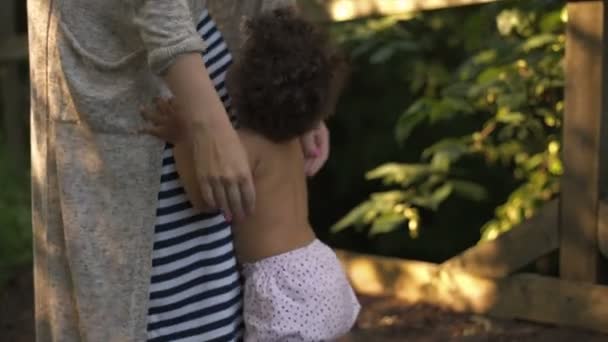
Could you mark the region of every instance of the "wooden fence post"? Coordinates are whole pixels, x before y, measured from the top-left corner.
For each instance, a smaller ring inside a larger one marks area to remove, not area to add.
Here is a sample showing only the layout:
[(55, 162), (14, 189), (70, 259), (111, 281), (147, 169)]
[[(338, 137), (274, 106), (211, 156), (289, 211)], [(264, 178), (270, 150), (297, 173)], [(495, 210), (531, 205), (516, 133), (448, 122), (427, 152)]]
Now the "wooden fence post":
[(599, 185), (605, 176), (600, 173), (600, 157), (607, 152), (601, 149), (604, 141), (608, 138), (602, 128), (607, 123), (605, 101), (607, 97), (606, 79), (606, 34), (605, 25), (606, 5), (604, 1), (570, 1), (567, 6), (568, 15), (565, 68), (566, 78), (563, 158), (565, 170), (561, 185), (560, 235), (560, 276), (566, 279), (594, 283), (600, 281), (601, 259), (598, 250), (598, 211), (600, 195)]

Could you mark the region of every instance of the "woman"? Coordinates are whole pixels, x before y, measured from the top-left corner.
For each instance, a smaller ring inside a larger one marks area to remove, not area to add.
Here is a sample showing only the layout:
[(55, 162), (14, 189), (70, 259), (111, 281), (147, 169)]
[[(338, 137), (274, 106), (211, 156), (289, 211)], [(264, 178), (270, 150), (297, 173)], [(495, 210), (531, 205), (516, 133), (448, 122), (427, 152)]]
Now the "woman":
[[(189, 124), (197, 174), (208, 203), (236, 216), (245, 216), (253, 208), (255, 195), (244, 153), (229, 122), (213, 82), (200, 54), (209, 50), (196, 27), (205, 6), (205, 0), (156, 1), (150, 0), (116, 0), (94, 1), (68, 0), (34, 0), (28, 2), (32, 91), (32, 175), (37, 341), (129, 341), (190, 339), (194, 341), (233, 340), (239, 335), (238, 289), (225, 291), (236, 275), (228, 225), (220, 214), (192, 214), (180, 193), (178, 176), (171, 171), (171, 150), (160, 141), (139, 133), (142, 123), (137, 109), (168, 87), (192, 120)], [(233, 33), (242, 14), (252, 15), (263, 8), (287, 4), (287, 0), (245, 2), (217, 0), (224, 12), (219, 16)], [(312, 143), (308, 149), (310, 172), (317, 170), (326, 158), (325, 129), (302, 139)], [(192, 242), (164, 255), (173, 242)], [(196, 240), (214, 234), (223, 239)], [(238, 46), (237, 38), (228, 45)]]

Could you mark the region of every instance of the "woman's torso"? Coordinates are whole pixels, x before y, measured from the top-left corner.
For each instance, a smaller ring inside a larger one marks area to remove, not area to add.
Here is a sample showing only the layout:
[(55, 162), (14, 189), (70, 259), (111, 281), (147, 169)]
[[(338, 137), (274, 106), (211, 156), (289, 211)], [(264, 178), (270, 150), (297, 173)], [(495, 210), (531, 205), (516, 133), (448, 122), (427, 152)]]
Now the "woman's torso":
[[(133, 134), (143, 125), (138, 111), (139, 105), (148, 103), (156, 96), (169, 94), (161, 79), (152, 72), (149, 66), (144, 44), (138, 27), (134, 22), (134, 4), (141, 0), (128, 1), (120, 0), (88, 1), (82, 0), (63, 0), (58, 2), (58, 52), (62, 68), (61, 72), (66, 86), (63, 106), (63, 110), (55, 111), (51, 119), (55, 121), (75, 123), (86, 126), (94, 132), (121, 134)], [(191, 20), (193, 27), (206, 5), (206, 0), (188, 0), (181, 3), (189, 8)], [(162, 23), (158, 25), (172, 25), (169, 23)]]

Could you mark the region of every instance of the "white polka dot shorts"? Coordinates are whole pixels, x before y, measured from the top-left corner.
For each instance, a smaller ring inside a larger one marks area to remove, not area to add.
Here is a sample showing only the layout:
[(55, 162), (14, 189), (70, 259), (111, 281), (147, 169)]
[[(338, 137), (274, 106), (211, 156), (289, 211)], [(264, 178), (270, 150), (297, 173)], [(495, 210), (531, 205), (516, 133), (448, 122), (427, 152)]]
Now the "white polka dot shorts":
[(244, 299), (245, 341), (250, 342), (332, 341), (344, 335), (353, 327), (360, 310), (360, 305), (334, 252), (318, 239), (307, 246), (290, 252), (271, 257), (249, 264), (242, 265), (245, 278)]

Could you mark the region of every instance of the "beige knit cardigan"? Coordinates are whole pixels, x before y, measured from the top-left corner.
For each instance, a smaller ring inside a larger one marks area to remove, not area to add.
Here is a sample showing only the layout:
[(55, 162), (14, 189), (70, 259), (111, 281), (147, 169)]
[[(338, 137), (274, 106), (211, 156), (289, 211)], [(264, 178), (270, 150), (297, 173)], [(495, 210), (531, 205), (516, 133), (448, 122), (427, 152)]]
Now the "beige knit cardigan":
[(195, 22), (206, 2), (233, 51), (238, 51), (240, 18), (277, 6), (292, 4), (291, 0), (28, 0), (31, 82), (32, 212), (34, 237), (35, 301), (37, 342), (89, 341), (93, 342), (142, 341), (146, 339), (146, 323), (154, 222), (163, 144), (154, 138), (133, 133), (142, 125), (137, 108), (163, 92), (163, 84), (157, 75), (181, 53), (204, 50), (205, 46), (196, 33)]

